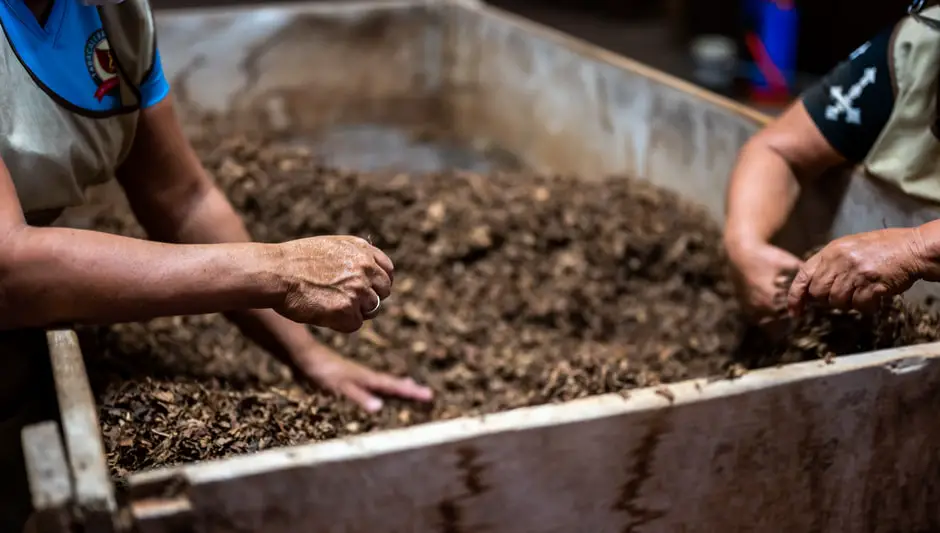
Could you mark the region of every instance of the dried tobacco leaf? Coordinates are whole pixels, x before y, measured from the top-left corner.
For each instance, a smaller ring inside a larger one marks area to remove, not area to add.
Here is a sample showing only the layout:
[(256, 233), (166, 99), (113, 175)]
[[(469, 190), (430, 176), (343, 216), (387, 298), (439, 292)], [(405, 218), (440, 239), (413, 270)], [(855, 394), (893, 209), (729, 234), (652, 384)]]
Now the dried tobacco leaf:
[[(748, 368), (937, 339), (936, 319), (893, 302), (874, 316), (814, 311), (794, 327), (791, 338), (773, 343), (743, 325), (728, 280), (719, 229), (703, 210), (641, 180), (618, 178), (596, 181), (525, 173), (497, 173), (487, 176), (458, 172), (428, 176), (360, 174), (321, 167), (301, 150), (262, 139), (251, 139), (208, 124), (194, 140), (205, 164), (221, 184), (257, 240), (278, 241), (320, 234), (349, 234), (367, 237), (396, 261), (395, 296), (383, 304), (384, 315), (351, 337), (318, 330), (317, 335), (344, 355), (376, 368), (429, 383), (438, 393), (430, 407), (391, 400), (378, 416), (367, 416), (352, 405), (292, 381), (288, 371), (252, 345), (219, 316), (180, 317), (96, 330), (96, 348), (87, 350), (113, 475), (120, 477), (140, 469), (225, 456), (382, 429), (578, 398), (703, 376), (737, 376)], [(98, 229), (139, 236), (143, 234), (125, 206), (115, 206), (97, 220)]]

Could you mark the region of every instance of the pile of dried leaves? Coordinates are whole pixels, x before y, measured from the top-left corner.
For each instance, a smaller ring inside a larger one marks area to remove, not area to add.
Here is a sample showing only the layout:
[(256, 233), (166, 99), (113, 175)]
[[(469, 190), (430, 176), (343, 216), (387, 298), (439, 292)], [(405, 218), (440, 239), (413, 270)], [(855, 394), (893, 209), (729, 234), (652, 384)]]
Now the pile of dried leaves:
[[(216, 457), (399, 426), (558, 401), (725, 372), (738, 361), (750, 367), (936, 339), (934, 319), (894, 308), (871, 319), (854, 315), (818, 316), (798, 325), (788, 345), (770, 344), (746, 336), (725, 272), (719, 230), (704, 211), (640, 180), (618, 178), (589, 183), (571, 177), (525, 174), (367, 175), (320, 167), (302, 152), (272, 143), (207, 132), (196, 141), (205, 164), (218, 179), (258, 240), (275, 241), (320, 234), (351, 234), (369, 238), (396, 261), (396, 287), (381, 316), (358, 334), (346, 336), (318, 330), (317, 335), (345, 355), (379, 369), (410, 376), (433, 387), (438, 397), (431, 407), (391, 401), (379, 416), (367, 416), (352, 405), (290, 381), (287, 371), (245, 340), (220, 316), (172, 318), (99, 330), (89, 363), (100, 400), (100, 414), (114, 475), (120, 476), (144, 468)], [(101, 230), (140, 235), (140, 231), (125, 208), (116, 208), (97, 221)], [(740, 357), (742, 339), (763, 357)]]

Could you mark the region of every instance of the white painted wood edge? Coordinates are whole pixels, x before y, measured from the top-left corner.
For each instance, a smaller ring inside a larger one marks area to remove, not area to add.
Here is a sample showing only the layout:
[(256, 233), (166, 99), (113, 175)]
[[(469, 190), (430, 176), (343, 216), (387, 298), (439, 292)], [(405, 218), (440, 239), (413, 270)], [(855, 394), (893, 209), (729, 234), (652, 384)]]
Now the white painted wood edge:
[(433, 423), (310, 444), (263, 451), (235, 457), (142, 472), (132, 475), (129, 480), (132, 485), (144, 485), (174, 477), (182, 477), (192, 484), (210, 483), (284, 469), (306, 467), (325, 463), (351, 460), (441, 444), (499, 433), (530, 430), (542, 427), (574, 423), (637, 412), (669, 408), (673, 406), (745, 394), (751, 391), (786, 385), (790, 383), (839, 375), (856, 370), (881, 366), (888, 372), (914, 371), (933, 359), (940, 357), (940, 343), (930, 343), (836, 358), (830, 363), (815, 361), (753, 371), (735, 379), (696, 379), (668, 385), (631, 390), (626, 398), (619, 394), (608, 394), (557, 404), (517, 409), (495, 414)]
[(24, 458), (33, 505), (36, 511), (41, 512), (63, 508), (71, 502), (73, 488), (71, 476), (66, 459), (65, 451), (56, 421), (48, 421), (26, 427), (21, 432)]
[(154, 15), (156, 19), (183, 19), (194, 16), (202, 17), (207, 16), (225, 16), (249, 12), (261, 16), (271, 15), (281, 18), (290, 18), (294, 16), (304, 14), (345, 15), (354, 16), (364, 13), (380, 11), (391, 11), (411, 8), (432, 6), (443, 2), (439, 0), (363, 0), (353, 2), (335, 3), (321, 0), (310, 2), (272, 2), (254, 5), (234, 5), (199, 7), (167, 8), (154, 9)]
[(76, 504), (90, 512), (113, 513), (117, 507), (106, 459), (106, 455), (97, 414), (97, 407), (92, 393), (77, 336), (73, 330), (48, 330), (47, 339), (59, 404), (63, 437), (66, 445), (73, 477)]

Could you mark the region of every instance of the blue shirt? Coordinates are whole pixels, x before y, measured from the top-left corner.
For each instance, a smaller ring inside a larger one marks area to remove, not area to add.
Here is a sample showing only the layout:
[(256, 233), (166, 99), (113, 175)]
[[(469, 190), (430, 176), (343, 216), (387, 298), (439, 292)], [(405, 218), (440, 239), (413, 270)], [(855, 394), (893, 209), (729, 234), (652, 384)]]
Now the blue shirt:
[[(85, 6), (80, 0), (54, 0), (45, 25), (40, 24), (23, 0), (1, 0), (0, 5), (0, 22), (11, 47), (37, 84), (59, 102), (81, 114), (103, 116), (122, 110), (116, 69), (96, 6)], [(170, 87), (163, 73), (158, 50), (156, 51), (152, 69), (140, 87), (142, 109), (159, 103), (168, 93)]]

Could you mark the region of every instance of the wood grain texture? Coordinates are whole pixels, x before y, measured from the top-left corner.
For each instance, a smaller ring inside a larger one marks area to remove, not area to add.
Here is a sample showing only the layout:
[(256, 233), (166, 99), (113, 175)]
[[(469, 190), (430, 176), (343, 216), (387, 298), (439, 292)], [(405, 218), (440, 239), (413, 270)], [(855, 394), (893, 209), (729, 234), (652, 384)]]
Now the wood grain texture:
[(29, 533), (65, 533), (71, 529), (71, 506), (73, 494), (72, 480), (58, 426), (55, 422), (49, 421), (24, 428), (21, 434), (23, 445), (24, 458), (34, 510), (24, 530)]
[(49, 330), (47, 337), (60, 410), (62, 431), (67, 449), (74, 485), (74, 503), (81, 509), (87, 531), (106, 533), (113, 530), (112, 514), (117, 510), (114, 492), (106, 462), (106, 456), (98, 422), (96, 405), (89, 383), (77, 336), (73, 330)]
[[(753, 372), (736, 381), (695, 381), (649, 390), (448, 422), (135, 475), (131, 480), (139, 526), (155, 533), (190, 527), (199, 532), (476, 532), (829, 531), (919, 531), (940, 529), (940, 489), (935, 474), (940, 466), (940, 426), (934, 422), (940, 403), (940, 345), (928, 345)], [(770, 118), (640, 64), (488, 6), (468, 1), (282, 6), (232, 11), (181, 11), (159, 18), (167, 74), (185, 103), (220, 111), (272, 104), (280, 114), (309, 126), (356, 118), (367, 102), (392, 102), (421, 120), (432, 117), (467, 137), (497, 143), (535, 167), (593, 177), (616, 172), (644, 177), (703, 203), (721, 218), (727, 176), (740, 146)], [(801, 217), (794, 230), (796, 240), (816, 241), (864, 227), (850, 214), (866, 208), (865, 225), (886, 217), (903, 224), (932, 213), (925, 205), (873, 194), (865, 177), (856, 177), (849, 187), (807, 192), (807, 202), (829, 218)], [(64, 392), (86, 413), (64, 426), (73, 435), (93, 433), (88, 396)]]
[[(940, 527), (939, 480), (923, 473), (940, 469), (940, 427), (931, 423), (940, 404), (940, 345), (934, 344), (849, 357), (830, 364), (815, 362), (750, 373), (735, 381), (697, 381), (668, 386), (670, 400), (657, 389), (642, 389), (625, 398), (615, 395), (434, 424), (140, 474), (130, 480), (135, 493), (171, 482), (189, 499), (196, 530), (214, 533), (252, 531), (271, 533), (305, 530), (334, 533), (382, 532), (517, 532), (790, 531), (922, 531)], [(152, 531), (164, 531), (159, 523), (170, 518), (153, 516), (147, 521)]]

